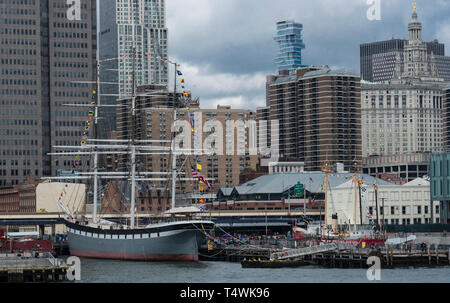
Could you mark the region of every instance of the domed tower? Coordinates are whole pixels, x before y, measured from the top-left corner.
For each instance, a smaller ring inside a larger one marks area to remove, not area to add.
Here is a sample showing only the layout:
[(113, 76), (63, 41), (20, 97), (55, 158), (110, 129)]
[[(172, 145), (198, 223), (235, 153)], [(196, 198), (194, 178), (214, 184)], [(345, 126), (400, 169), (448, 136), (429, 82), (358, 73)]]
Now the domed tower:
[(418, 21), (418, 15), (416, 9), (416, 4), (414, 1), (413, 5), (413, 9), (412, 18), (408, 26), (409, 36), (409, 41), (412, 41), (417, 40), (422, 41), (421, 35), (422, 31), (422, 25), (420, 21)]
[(408, 26), (409, 36), (408, 42), (405, 46), (404, 50), (404, 54), (403, 77), (429, 77), (430, 75), (429, 60), (427, 52), (427, 47), (426, 43), (422, 39), (422, 24), (418, 19), (418, 15), (416, 9), (416, 5), (414, 1), (413, 7), (413, 11), (411, 20)]

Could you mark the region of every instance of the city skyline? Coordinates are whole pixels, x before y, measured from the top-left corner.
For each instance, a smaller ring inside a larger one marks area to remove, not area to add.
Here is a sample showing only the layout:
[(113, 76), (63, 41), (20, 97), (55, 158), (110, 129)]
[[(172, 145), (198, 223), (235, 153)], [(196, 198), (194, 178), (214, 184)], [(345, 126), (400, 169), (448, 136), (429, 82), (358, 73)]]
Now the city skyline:
[[(351, 70), (359, 74), (359, 44), (396, 38), (408, 38), (407, 25), (411, 15), (412, 1), (391, 0), (381, 0), (381, 20), (367, 20), (367, 10), (371, 7), (362, 0), (326, 2), (288, 1), (273, 4), (269, 1), (248, 1), (241, 3), (234, 1), (189, 1), (167, 1), (167, 26), (169, 30), (169, 57), (177, 60), (181, 65), (186, 81), (186, 87), (192, 90), (193, 95), (201, 97), (202, 108), (214, 108), (218, 105), (230, 105), (235, 108), (244, 107), (254, 110), (259, 106), (265, 106), (265, 77), (269, 74), (274, 74), (278, 71), (274, 60), (277, 54), (278, 47), (273, 38), (276, 33), (276, 23), (283, 20), (291, 20), (303, 24), (303, 40), (306, 46), (302, 53), (304, 65), (328, 65), (332, 68), (342, 68)], [(450, 9), (450, 4), (443, 1), (435, 1), (435, 5), (430, 6), (428, 1), (417, 1), (417, 10), (424, 26), (423, 35), (424, 41), (438, 40), (450, 50), (450, 23), (446, 17)], [(248, 29), (245, 35), (242, 25)], [(333, 45), (339, 46), (334, 50)]]

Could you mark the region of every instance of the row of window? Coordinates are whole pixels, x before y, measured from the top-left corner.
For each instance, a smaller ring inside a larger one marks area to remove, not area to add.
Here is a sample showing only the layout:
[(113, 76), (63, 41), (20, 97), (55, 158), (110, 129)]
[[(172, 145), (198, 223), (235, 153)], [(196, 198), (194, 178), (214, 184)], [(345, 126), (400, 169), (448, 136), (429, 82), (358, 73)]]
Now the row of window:
[[(58, 28), (73, 28), (82, 29), (86, 29), (88, 28), (87, 23), (74, 22), (70, 22), (64, 23), (54, 22), (53, 25), (53, 27)], [(82, 14), (82, 20), (84, 16), (86, 20), (86, 15), (84, 14)]]
[(54, 57), (57, 58), (88, 58), (88, 53), (86, 52), (54, 52)]
[(29, 146), (29, 145), (33, 146), (37, 146), (38, 144), (38, 140), (17, 139), (9, 139), (7, 140), (0, 140), (0, 145), (7, 146)]
[(34, 129), (0, 129), (0, 136), (37, 136), (38, 134), (38, 130)]
[(87, 98), (89, 97), (89, 93), (88, 92), (70, 91), (67, 92), (63, 91), (55, 91), (54, 94), (55, 97), (80, 97)]
[(29, 86), (31, 85), (35, 86), (37, 85), (37, 81), (36, 80), (22, 79), (1, 79), (1, 84), (4, 85), (19, 85), (23, 86), (25, 85)]
[(17, 25), (36, 25), (36, 20), (28, 19), (17, 19), (1, 18), (0, 20), (0, 24)]
[(18, 65), (36, 65), (37, 61), (36, 59), (19, 59), (13, 58), (11, 59), (7, 58), (3, 58), (0, 60), (1, 64)]
[(37, 50), (35, 49), (26, 49), (20, 48), (22, 49), (6, 49), (2, 48), (0, 53), (4, 55), (20, 55), (24, 56), (37, 55)]
[(0, 100), (0, 104), (3, 105), (37, 105), (37, 101), (31, 100)]
[(88, 34), (87, 33), (73, 32), (53, 32), (53, 37), (56, 38), (68, 38), (72, 39), (75, 38), (82, 39), (86, 39), (88, 38)]
[(2, 75), (19, 75), (36, 76), (37, 74), (37, 70), (33, 69), (2, 69), (1, 72)]
[[(11, 166), (19, 166), (19, 160), (11, 160)], [(31, 160), (27, 159), (23, 160), (23, 162), (24, 167), (26, 165), (30, 166), (31, 164)], [(1, 161), (0, 159), (0, 166), (6, 166), (6, 160)], [(35, 166), (39, 165), (38, 164), (38, 160), (35, 160), (34, 163)]]
[(54, 42), (54, 47), (57, 48), (88, 48), (88, 43), (74, 42)]
[(31, 149), (24, 150), (20, 150), (17, 149), (13, 150), (0, 150), (0, 154), (3, 156), (36, 156), (38, 155), (38, 151), (36, 150), (29, 150)]
[(23, 36), (24, 35), (36, 35), (36, 30), (34, 29), (25, 29), (7, 28), (4, 28), (0, 29), (0, 34), (7, 35), (15, 35), (13, 36), (19, 35)]
[(22, 115), (37, 116), (38, 114), (39, 113), (35, 110), (21, 109), (1, 109), (0, 111), (0, 115), (12, 116), (15, 115)]
[(10, 125), (33, 126), (37, 126), (38, 124), (37, 120), (20, 120), (14, 119), (16, 120), (8, 119), (1, 119), (0, 121), (0, 125)]
[[(416, 211), (415, 214), (422, 214), (422, 210), (424, 214), (429, 214), (429, 206), (423, 206), (423, 207), (419, 205), (414, 207)], [(407, 206), (402, 206), (401, 209), (401, 214), (404, 215), (408, 215), (409, 213), (409, 207)], [(396, 206), (391, 206), (390, 209), (390, 215), (396, 215), (397, 213), (398, 207)], [(374, 216), (374, 207), (369, 207), (369, 213)], [(383, 207), (379, 207), (380, 212), (379, 215), (384, 215), (384, 209)], [(435, 214), (439, 214), (439, 207), (437, 204), (435, 207)]]
[(23, 89), (2, 89), (1, 92), (2, 95), (11, 95), (15, 96), (20, 95), (25, 95), (29, 96), (33, 95), (37, 95), (37, 90)]
[(0, 41), (2, 45), (29, 45), (34, 46), (32, 45), (37, 45), (37, 43), (35, 39), (20, 39), (6, 38), (2, 38)]
[(9, 8), (1, 8), (0, 6), (0, 14), (4, 14), (9, 16), (14, 15), (30, 15), (28, 16), (36, 15), (36, 10), (32, 9), (27, 9)]
[(36, 0), (0, 0), (0, 4), (12, 4), (29, 5), (34, 5), (36, 4)]

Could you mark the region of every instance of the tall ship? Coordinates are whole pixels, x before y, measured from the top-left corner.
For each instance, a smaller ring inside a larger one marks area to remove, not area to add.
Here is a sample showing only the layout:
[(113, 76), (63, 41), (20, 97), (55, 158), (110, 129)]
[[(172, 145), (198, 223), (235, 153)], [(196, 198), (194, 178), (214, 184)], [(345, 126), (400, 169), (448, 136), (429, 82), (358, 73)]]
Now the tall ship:
[[(72, 212), (59, 199), (58, 204), (65, 214), (64, 221), (66, 226), (68, 243), (71, 255), (86, 258), (126, 260), (155, 261), (198, 261), (198, 249), (208, 232), (214, 228), (214, 222), (201, 219), (198, 215), (201, 211), (197, 206), (183, 207), (176, 207), (177, 154), (188, 155), (186, 150), (180, 151), (176, 147), (175, 140), (138, 140), (134, 140), (134, 127), (130, 140), (104, 140), (82, 138), (87, 141), (79, 147), (55, 147), (64, 149), (69, 148), (79, 150), (71, 152), (59, 152), (55, 155), (90, 155), (93, 159), (93, 172), (79, 173), (73, 176), (63, 177), (59, 179), (93, 180), (93, 210), (91, 219)], [(156, 223), (141, 225), (136, 217), (136, 182), (164, 181), (171, 181), (171, 209), (161, 214)], [(110, 220), (106, 220), (98, 215), (99, 185), (101, 179), (123, 179), (130, 188), (130, 198), (126, 200), (130, 205), (125, 224)], [(137, 172), (136, 165), (136, 157), (151, 153), (169, 153), (172, 159), (172, 172)], [(114, 154), (124, 155), (130, 160), (128, 164), (129, 171), (119, 172), (98, 172), (99, 155)], [(134, 86), (130, 111), (134, 121), (136, 113), (136, 96)], [(97, 126), (98, 110), (99, 104), (95, 103), (95, 126)], [(133, 69), (133, 86), (135, 85), (135, 73)], [(176, 107), (174, 107), (174, 122), (176, 119)], [(175, 82), (174, 99), (177, 96)], [(177, 75), (177, 64), (173, 64)], [(163, 143), (170, 144), (170, 147), (165, 147)], [(96, 88), (98, 92), (98, 74)], [(160, 175), (166, 178), (155, 178)]]

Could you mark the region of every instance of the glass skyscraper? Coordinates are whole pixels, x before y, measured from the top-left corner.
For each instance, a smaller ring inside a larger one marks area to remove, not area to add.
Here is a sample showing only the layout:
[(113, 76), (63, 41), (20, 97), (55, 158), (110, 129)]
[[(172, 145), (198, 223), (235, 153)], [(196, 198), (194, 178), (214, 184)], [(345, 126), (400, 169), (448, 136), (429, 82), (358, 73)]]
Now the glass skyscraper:
[(118, 62), (119, 76), (119, 96), (124, 96), (131, 95), (132, 91), (132, 77), (133, 71), (132, 58), (133, 48), (136, 48), (136, 85), (155, 84), (161, 84), (166, 85), (168, 82), (168, 64), (160, 59), (168, 57), (168, 41), (165, 14), (165, 0), (116, 0), (116, 20), (118, 27), (118, 54), (120, 58)]
[(279, 52), (276, 58), (275, 62), (278, 66), (278, 72), (285, 71), (294, 72), (298, 68), (305, 67), (302, 63), (302, 56), (301, 51), (305, 48), (305, 44), (303, 43), (302, 36), (303, 25), (299, 23), (292, 21), (282, 21), (277, 23), (277, 34), (274, 39), (278, 43), (279, 47)]
[[(132, 82), (133, 68), (133, 48), (136, 48), (136, 58), (135, 62), (136, 72), (136, 86), (153, 84), (168, 85), (168, 63), (160, 59), (168, 58), (168, 31), (166, 27), (165, 0), (100, 0), (100, 9), (99, 57), (101, 61), (100, 68), (100, 97), (102, 105), (115, 105), (118, 98), (123, 98), (131, 95), (133, 88)], [(114, 107), (102, 107), (100, 111), (100, 116), (109, 118), (100, 120), (99, 136), (103, 138), (110, 132), (116, 129), (116, 113)]]

